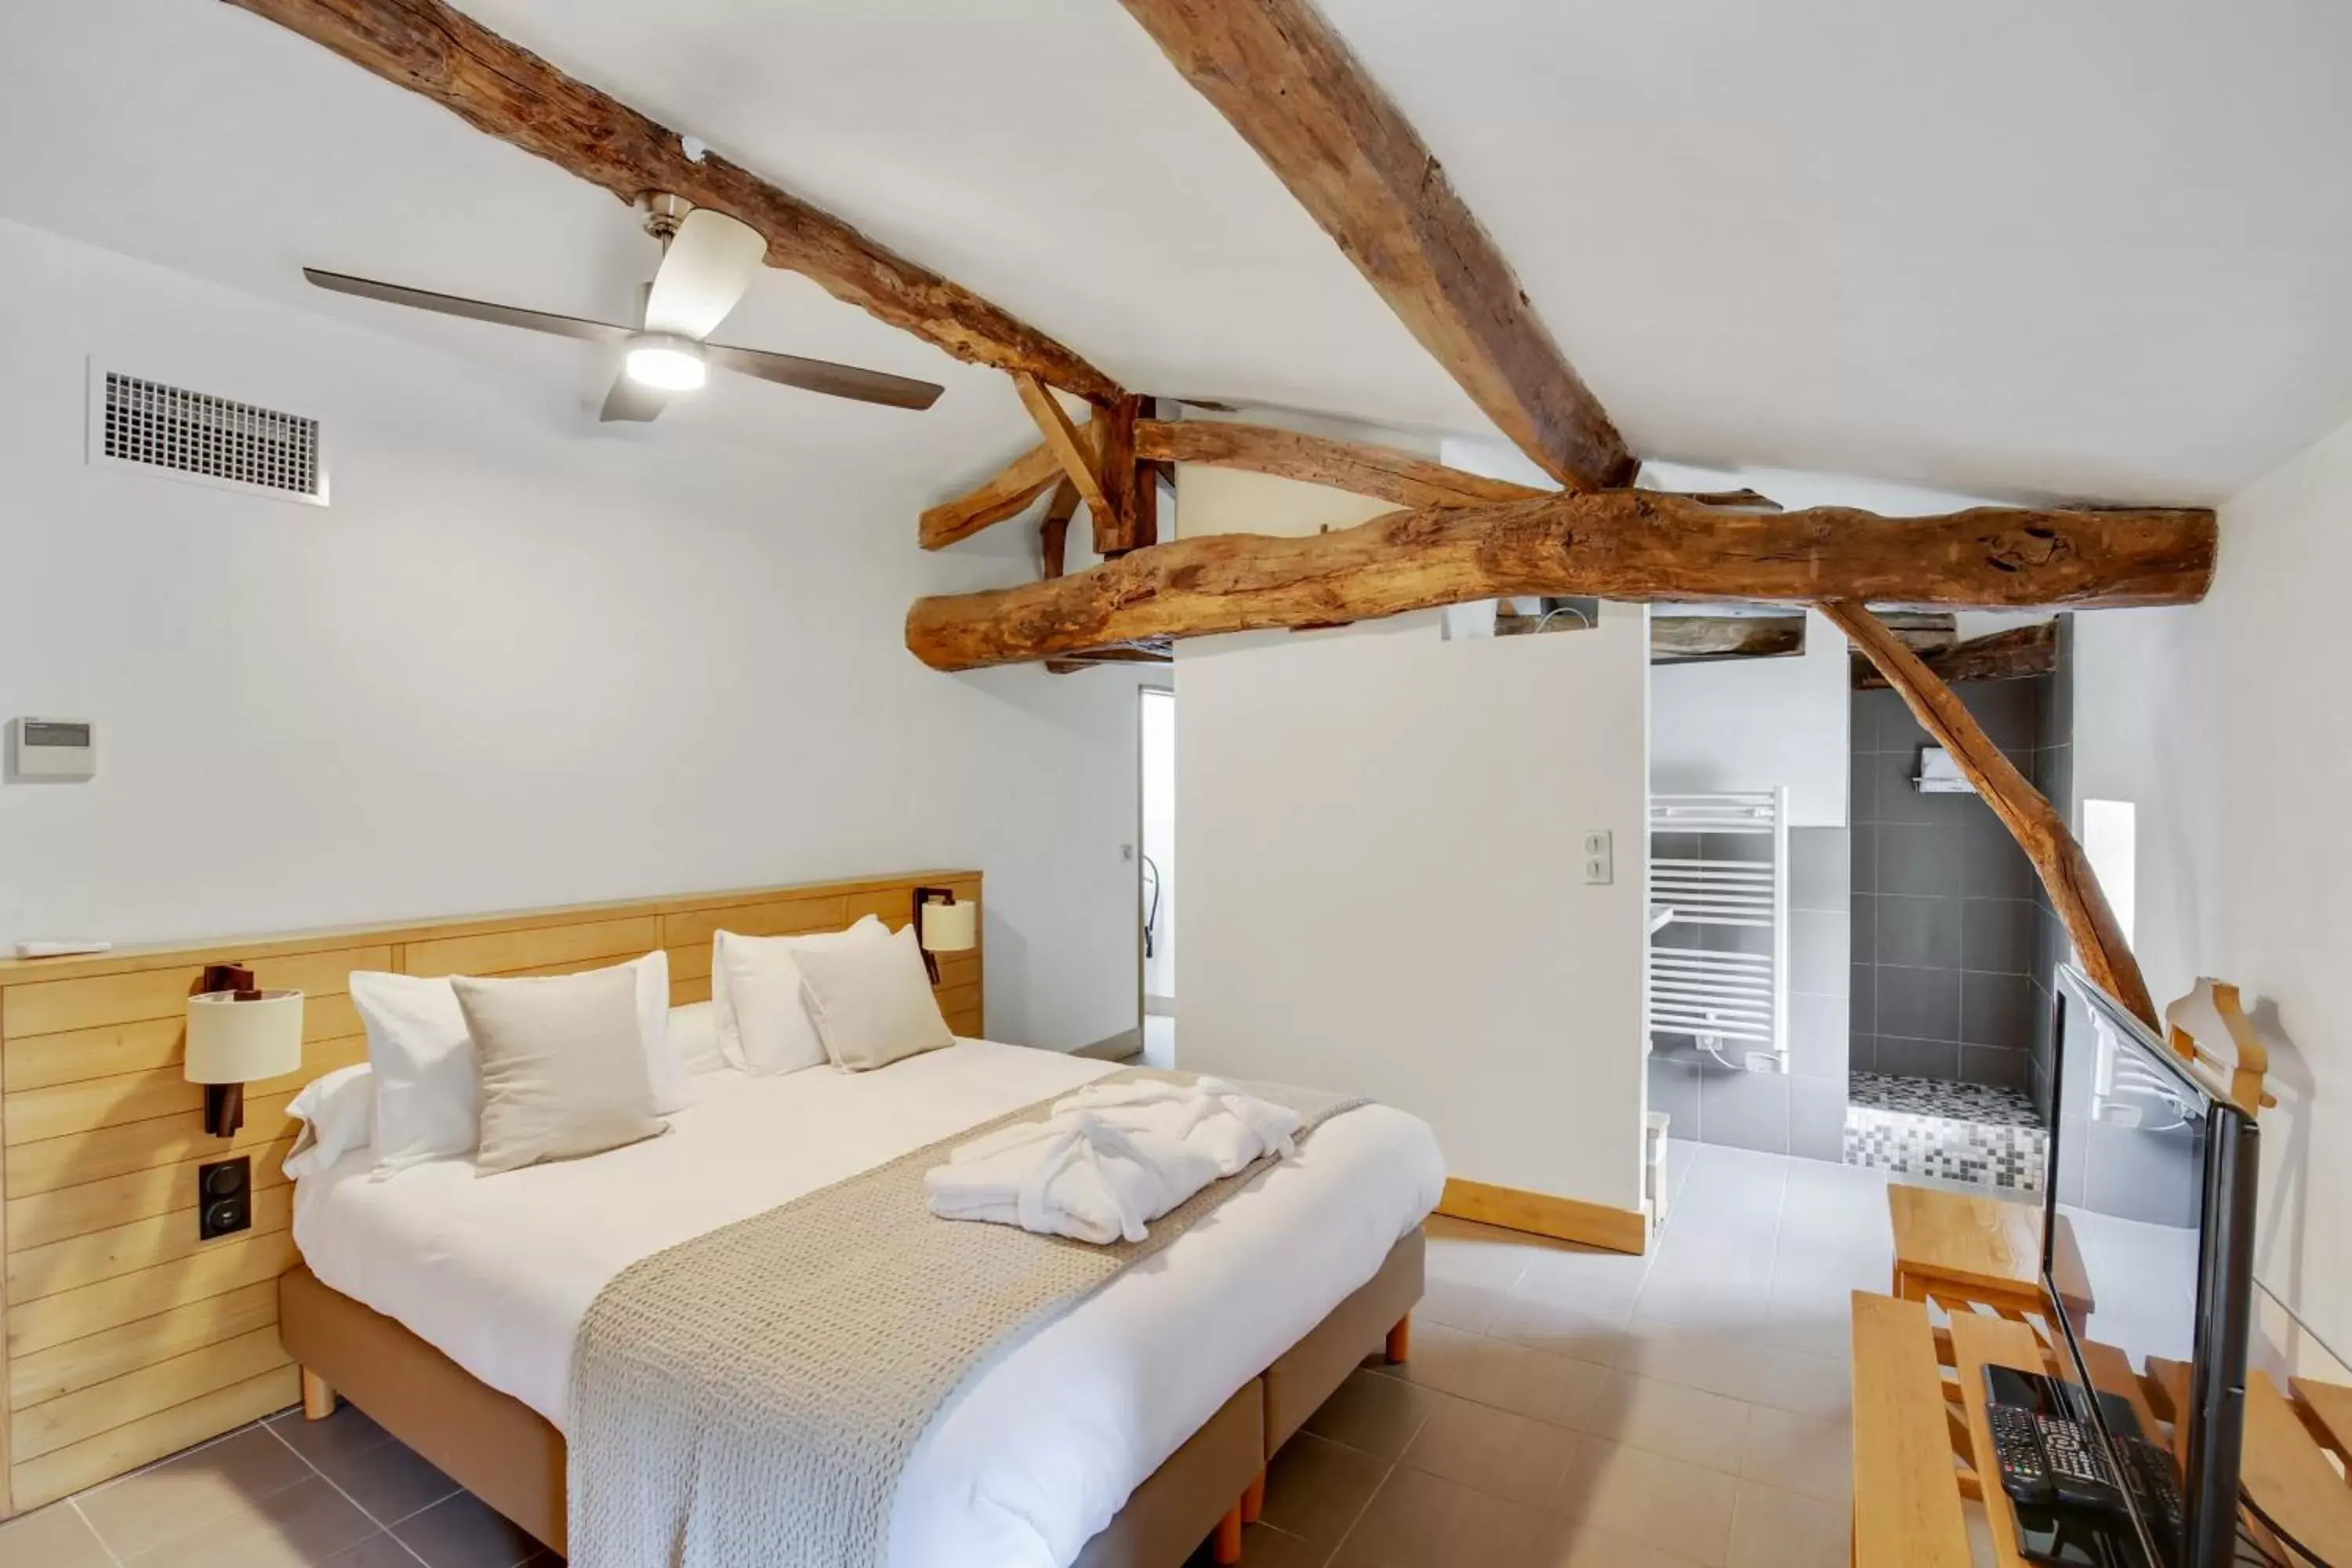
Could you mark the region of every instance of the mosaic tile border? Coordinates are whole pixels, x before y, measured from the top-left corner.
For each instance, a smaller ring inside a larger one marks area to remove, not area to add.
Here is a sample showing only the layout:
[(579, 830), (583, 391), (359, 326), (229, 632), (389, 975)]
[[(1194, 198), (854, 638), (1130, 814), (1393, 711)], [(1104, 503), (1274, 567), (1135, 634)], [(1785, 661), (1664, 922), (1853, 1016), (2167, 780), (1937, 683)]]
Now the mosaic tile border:
[(1843, 1159), (1849, 1164), (2021, 1192), (2042, 1191), (2048, 1160), (2048, 1136), (2028, 1099), (2016, 1091), (1933, 1080), (1858, 1073), (1853, 1075), (1843, 1134)]

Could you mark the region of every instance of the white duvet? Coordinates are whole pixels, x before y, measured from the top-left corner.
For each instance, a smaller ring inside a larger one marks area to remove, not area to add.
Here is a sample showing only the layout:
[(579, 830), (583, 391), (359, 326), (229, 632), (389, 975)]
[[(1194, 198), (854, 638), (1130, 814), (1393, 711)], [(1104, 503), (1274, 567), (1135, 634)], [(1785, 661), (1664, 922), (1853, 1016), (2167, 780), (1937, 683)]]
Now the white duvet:
[[(597, 1156), (479, 1178), (463, 1160), (423, 1165), (375, 1183), (365, 1149), (297, 1184), (293, 1234), (306, 1262), (323, 1283), (404, 1323), (481, 1381), (531, 1405), (562, 1429), (572, 1342), (590, 1303), (606, 1282), (634, 1260), (1118, 1069), (1110, 1063), (977, 1041), (859, 1075), (818, 1068), (767, 1079), (722, 1070), (696, 1078), (697, 1104), (674, 1117), (670, 1134)], [(1340, 1115), (1190, 1233), (1004, 1353), (936, 1419), (910, 1460), (893, 1508), (889, 1560), (894, 1568), (1065, 1568), (1148, 1476), (1232, 1394), (1370, 1277), (1395, 1242), (1432, 1212), (1443, 1186), (1444, 1165), (1432, 1131), (1418, 1119), (1377, 1104)]]

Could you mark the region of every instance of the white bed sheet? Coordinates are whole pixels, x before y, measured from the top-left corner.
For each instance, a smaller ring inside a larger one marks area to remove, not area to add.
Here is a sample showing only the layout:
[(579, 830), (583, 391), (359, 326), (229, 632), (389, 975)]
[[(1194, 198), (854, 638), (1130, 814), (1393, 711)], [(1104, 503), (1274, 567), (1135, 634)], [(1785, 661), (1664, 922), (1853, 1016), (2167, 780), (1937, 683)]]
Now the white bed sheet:
[[(376, 1183), (364, 1149), (297, 1186), (293, 1235), (308, 1265), (325, 1284), (402, 1322), (481, 1381), (524, 1402), (562, 1428), (571, 1348), (586, 1310), (604, 1285), (634, 1260), (1117, 1069), (1109, 1063), (975, 1040), (855, 1076), (820, 1068), (769, 1079), (720, 1070), (696, 1078), (697, 1104), (673, 1118), (670, 1134), (594, 1157), (478, 1178), (463, 1160), (425, 1164)], [(1339, 1117), (1189, 1234), (1004, 1353), (936, 1420), (910, 1460), (891, 1514), (892, 1568), (1065, 1568), (1141, 1482), (1236, 1389), (1373, 1275), (1391, 1246), (1433, 1209), (1444, 1182), (1443, 1159), (1428, 1125), (1391, 1107), (1370, 1106)]]

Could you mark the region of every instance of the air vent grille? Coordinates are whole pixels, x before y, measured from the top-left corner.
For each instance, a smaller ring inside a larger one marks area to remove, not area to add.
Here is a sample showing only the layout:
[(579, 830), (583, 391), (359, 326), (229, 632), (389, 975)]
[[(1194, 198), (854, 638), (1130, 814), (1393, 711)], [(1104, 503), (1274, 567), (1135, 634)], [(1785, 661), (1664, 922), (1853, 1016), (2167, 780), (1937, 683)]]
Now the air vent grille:
[(169, 471), (180, 476), (315, 501), (326, 499), (317, 420), (110, 371), (104, 374), (100, 451), (108, 459)]

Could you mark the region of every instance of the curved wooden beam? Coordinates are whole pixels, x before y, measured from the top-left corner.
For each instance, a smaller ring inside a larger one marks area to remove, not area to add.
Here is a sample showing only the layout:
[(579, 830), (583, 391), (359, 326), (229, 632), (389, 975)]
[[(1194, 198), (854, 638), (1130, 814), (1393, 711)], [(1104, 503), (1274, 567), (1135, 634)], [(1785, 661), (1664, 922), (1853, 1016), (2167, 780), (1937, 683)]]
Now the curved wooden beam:
[[(1936, 651), (1922, 650), (1897, 631), (1896, 637), (1921, 657), (1924, 667), (1948, 686), (1961, 681), (2021, 679), (2053, 672), (2057, 660), (2057, 629), (2054, 622), (2045, 621), (1952, 643)], [(1884, 674), (1858, 650), (1853, 659), (1852, 684), (1854, 689), (1885, 689), (1890, 683)]]
[(1507, 437), (1547, 472), (1570, 488), (1595, 489), (1628, 484), (1638, 465), (1597, 398), (1583, 384), (1531, 307), (1511, 268), (1407, 120), (1307, 0), (1122, 0), (1127, 9), (1198, 91), (1214, 106), (1345, 253), (1409, 330)]
[(2146, 983), (2084, 852), (2062, 815), (1990, 740), (1958, 696), (1861, 603), (1843, 601), (1823, 603), (1818, 607), (1847, 634), (1904, 700), (1923, 728), (1946, 749), (2030, 858), (2090, 976), (2156, 1030), (2163, 1029)]
[(228, 0), (309, 38), (382, 79), (437, 102), (481, 131), (546, 160), (634, 205), (650, 194), (670, 193), (737, 217), (766, 237), (768, 265), (800, 272), (842, 300), (963, 360), (1038, 378), (1098, 402), (1121, 395), (1117, 384), (1074, 352), (975, 294), (885, 247), (833, 215), (807, 204), (713, 153), (690, 160), (677, 133), (558, 69), (437, 0)]
[(1115, 644), (1272, 627), (1327, 626), (1497, 596), (1595, 595), (1623, 600), (1725, 599), (1810, 604), (1825, 598), (1991, 607), (2179, 604), (2200, 599), (2210, 581), (2216, 532), (2210, 510), (1976, 510), (1897, 521), (1838, 507), (1773, 514), (1720, 509), (1684, 498), (1633, 490), (1559, 493), (1529, 501), (1393, 512), (1350, 529), (1302, 537), (1224, 534), (1176, 540), (1049, 583), (916, 601), (907, 618), (907, 646), (932, 668), (952, 670), (1060, 657)]
[(1414, 508), (1488, 503), (1531, 499), (1554, 492), (1465, 472), (1394, 447), (1318, 437), (1265, 425), (1212, 420), (1140, 421), (1135, 434), (1139, 458), (1244, 469), (1322, 485)]

